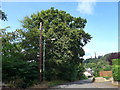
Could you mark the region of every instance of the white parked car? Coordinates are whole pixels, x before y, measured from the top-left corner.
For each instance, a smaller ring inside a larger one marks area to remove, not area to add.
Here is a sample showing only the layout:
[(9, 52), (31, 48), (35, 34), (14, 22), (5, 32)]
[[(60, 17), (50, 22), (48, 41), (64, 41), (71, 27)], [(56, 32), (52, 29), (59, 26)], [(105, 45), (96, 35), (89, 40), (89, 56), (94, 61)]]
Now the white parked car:
[(86, 68), (86, 71), (84, 73), (85, 76), (89, 78), (89, 77), (93, 77), (93, 75), (94, 71), (92, 69), (88, 68)]

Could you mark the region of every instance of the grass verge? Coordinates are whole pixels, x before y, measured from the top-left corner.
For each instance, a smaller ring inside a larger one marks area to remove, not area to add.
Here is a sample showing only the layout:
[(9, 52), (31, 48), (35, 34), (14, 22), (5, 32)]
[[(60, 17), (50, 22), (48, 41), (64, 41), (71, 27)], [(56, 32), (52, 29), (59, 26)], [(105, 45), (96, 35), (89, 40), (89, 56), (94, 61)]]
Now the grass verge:
[(111, 78), (110, 76), (104, 76), (103, 78), (107, 79), (107, 80)]
[(48, 83), (48, 87), (53, 87), (54, 86), (63, 84), (69, 82), (67, 81), (59, 80), (55, 80), (53, 81), (49, 81)]

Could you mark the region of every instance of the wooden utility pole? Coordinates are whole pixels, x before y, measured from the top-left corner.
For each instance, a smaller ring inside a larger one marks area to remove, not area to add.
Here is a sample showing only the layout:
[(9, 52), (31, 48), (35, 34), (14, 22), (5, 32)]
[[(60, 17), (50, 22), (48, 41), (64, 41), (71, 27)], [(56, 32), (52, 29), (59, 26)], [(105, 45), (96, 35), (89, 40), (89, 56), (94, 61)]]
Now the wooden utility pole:
[(42, 22), (40, 22), (40, 47), (39, 45), (40, 49), (40, 52), (39, 55), (40, 53), (39, 57), (40, 55), (39, 60), (39, 79), (41, 83), (42, 79)]
[(43, 81), (45, 81), (45, 41), (44, 39), (43, 46)]

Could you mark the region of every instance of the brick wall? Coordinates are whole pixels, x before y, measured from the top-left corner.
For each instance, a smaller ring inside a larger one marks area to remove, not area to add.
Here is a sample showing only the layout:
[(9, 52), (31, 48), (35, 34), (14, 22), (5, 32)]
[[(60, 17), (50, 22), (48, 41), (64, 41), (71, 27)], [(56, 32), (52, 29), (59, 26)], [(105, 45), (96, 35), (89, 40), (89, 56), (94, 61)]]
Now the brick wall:
[(112, 71), (100, 71), (99, 73), (100, 77), (107, 76), (111, 76), (112, 78)]

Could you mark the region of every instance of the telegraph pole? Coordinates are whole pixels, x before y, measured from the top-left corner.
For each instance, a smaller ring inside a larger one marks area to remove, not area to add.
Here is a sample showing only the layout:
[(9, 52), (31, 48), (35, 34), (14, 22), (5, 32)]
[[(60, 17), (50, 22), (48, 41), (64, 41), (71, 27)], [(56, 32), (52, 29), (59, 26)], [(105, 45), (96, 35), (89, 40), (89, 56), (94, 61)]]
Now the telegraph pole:
[(42, 22), (40, 22), (40, 43), (39, 48), (40, 46), (40, 52), (39, 55), (40, 53), (39, 57), (40, 55), (39, 60), (39, 79), (41, 83), (42, 79)]
[(45, 44), (46, 44), (44, 39), (43, 48), (43, 81), (45, 81)]

